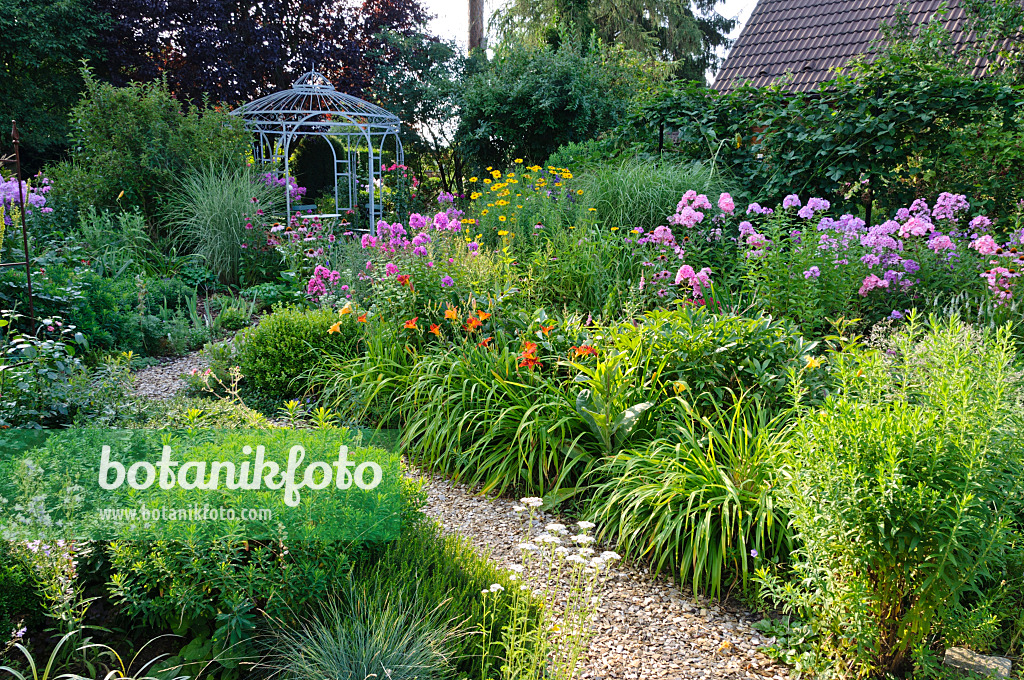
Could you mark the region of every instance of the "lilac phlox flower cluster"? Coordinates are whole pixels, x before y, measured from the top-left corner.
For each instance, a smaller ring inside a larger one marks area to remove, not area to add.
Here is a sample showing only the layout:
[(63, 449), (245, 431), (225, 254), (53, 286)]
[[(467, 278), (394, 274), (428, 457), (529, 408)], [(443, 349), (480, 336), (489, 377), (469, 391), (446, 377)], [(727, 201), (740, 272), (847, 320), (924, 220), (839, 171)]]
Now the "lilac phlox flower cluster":
[(953, 194), (946, 192), (942, 192), (938, 197), (931, 213), (933, 218), (937, 220), (947, 220), (951, 222), (957, 222), (959, 214), (970, 209), (970, 205), (965, 195)]
[(49, 192), (51, 188), (50, 179), (41, 176), (35, 186), (30, 186), (28, 182), (23, 181), (19, 183), (15, 177), (5, 181), (0, 176), (0, 204), (4, 209), (5, 223), (9, 226), (13, 223), (10, 214), (12, 208), (18, 206), (21, 199), (25, 201), (27, 214), (31, 214), (31, 208), (40, 208), (42, 213), (49, 213), (53, 211), (52, 207), (47, 207), (45, 194)]
[(769, 215), (773, 214), (774, 212), (772, 209), (763, 207), (755, 202), (750, 204), (747, 209), (746, 214)]
[(794, 194), (790, 194), (783, 199), (782, 207), (785, 209), (798, 208), (802, 205), (798, 195)]
[(285, 187), (287, 182), (289, 189), (290, 197), (293, 201), (304, 196), (308, 190), (304, 187), (300, 187), (294, 177), (289, 177), (287, 180), (273, 172), (268, 172), (263, 175), (263, 182), (268, 186)]

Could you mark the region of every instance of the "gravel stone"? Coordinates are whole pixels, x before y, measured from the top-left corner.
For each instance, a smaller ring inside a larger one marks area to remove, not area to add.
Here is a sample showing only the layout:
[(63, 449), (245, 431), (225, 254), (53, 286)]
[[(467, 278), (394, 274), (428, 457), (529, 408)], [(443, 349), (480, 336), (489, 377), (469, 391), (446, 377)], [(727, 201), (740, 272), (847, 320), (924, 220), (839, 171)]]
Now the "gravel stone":
[(182, 357), (174, 358), (157, 365), (139, 370), (135, 375), (135, 393), (138, 397), (154, 399), (169, 399), (175, 396), (177, 392), (184, 388), (186, 383), (182, 376), (191, 373), (193, 369), (202, 369), (206, 368), (206, 363), (198, 351)]
[[(594, 622), (594, 634), (578, 677), (589, 679), (643, 680), (657, 678), (755, 678), (788, 679), (788, 671), (757, 651), (759, 636), (749, 626), (761, 618), (730, 602), (710, 604), (706, 598), (695, 599), (689, 588), (681, 588), (663, 575), (653, 578), (647, 565), (616, 563), (602, 576), (601, 601)], [(424, 512), (438, 521), (446, 532), (464, 536), (482, 553), (504, 568), (520, 563), (518, 545), (523, 535), (524, 518), (513, 511), (517, 501), (475, 494), (471, 489), (438, 476), (411, 470), (410, 474), (423, 480), (428, 499)], [(547, 512), (538, 517), (541, 527), (546, 522), (565, 521)]]

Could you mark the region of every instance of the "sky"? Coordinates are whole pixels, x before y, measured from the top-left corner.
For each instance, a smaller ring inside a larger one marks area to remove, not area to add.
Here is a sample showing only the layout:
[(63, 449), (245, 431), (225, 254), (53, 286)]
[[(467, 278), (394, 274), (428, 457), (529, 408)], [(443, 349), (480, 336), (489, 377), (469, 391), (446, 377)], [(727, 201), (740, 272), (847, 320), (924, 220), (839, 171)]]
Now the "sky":
[[(442, 37), (454, 40), (465, 48), (467, 42), (468, 26), (468, 0), (424, 0), (425, 5), (430, 13), (437, 15), (430, 25), (433, 33)], [(735, 38), (748, 18), (756, 3), (756, 0), (724, 0), (716, 7), (720, 13), (727, 17), (740, 19), (740, 23), (730, 37)], [(485, 0), (485, 10), (488, 15), (496, 8), (502, 5), (505, 0)]]

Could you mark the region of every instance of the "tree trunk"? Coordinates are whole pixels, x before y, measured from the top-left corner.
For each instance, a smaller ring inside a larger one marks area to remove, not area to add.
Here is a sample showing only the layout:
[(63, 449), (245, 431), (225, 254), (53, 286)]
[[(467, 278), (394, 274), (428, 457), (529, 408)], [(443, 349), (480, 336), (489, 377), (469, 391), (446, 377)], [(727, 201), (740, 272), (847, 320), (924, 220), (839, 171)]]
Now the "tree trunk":
[(469, 0), (469, 41), (468, 46), (470, 52), (481, 48), (483, 39), (484, 5), (483, 0)]

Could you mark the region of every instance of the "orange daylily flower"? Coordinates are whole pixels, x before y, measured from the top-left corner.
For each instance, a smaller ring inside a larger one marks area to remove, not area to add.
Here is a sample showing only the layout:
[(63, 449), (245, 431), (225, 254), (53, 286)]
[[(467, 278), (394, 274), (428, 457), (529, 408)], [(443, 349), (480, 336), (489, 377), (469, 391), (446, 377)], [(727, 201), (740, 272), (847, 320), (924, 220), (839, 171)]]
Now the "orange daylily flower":
[(492, 314), (478, 309), (477, 313), (481, 321), (485, 321), (492, 316)]
[(457, 309), (449, 306), (446, 310), (443, 317), (447, 320), (459, 321)]
[(537, 348), (537, 344), (526, 340), (523, 344), (522, 352), (521, 353), (523, 356), (535, 354)]
[(543, 335), (548, 336), (550, 331), (556, 326), (553, 324), (547, 326), (541, 325), (540, 330), (545, 334)]
[(577, 347), (573, 347), (574, 352), (577, 357), (588, 356), (597, 356), (597, 350), (593, 346), (587, 345)]
[(366, 313), (363, 313), (358, 316), (357, 321), (362, 323), (366, 323), (367, 321), (367, 317)]
[(481, 342), (477, 344), (482, 347), (488, 347), (490, 342), (493, 340), (493, 336), (489, 336), (481, 341)]
[(536, 357), (532, 355), (522, 357), (518, 367), (526, 367), (531, 370), (535, 367), (540, 366), (541, 364), (540, 360)]
[(439, 337), (441, 336), (440, 327), (436, 324), (431, 324), (429, 331), (429, 332), (434, 334)]
[(467, 331), (474, 332), (482, 325), (481, 321), (477, 317), (469, 316), (465, 328)]
[(404, 328), (407, 329), (418, 330), (416, 323), (418, 319), (418, 316), (404, 322)]
[(340, 321), (335, 323), (329, 328), (329, 334), (333, 334), (340, 333), (340, 329), (341, 323)]
[(348, 303), (340, 310), (340, 315), (345, 315), (353, 313), (353, 311), (350, 303)]
[(409, 285), (410, 275), (406, 274), (397, 276), (397, 281), (402, 285)]

